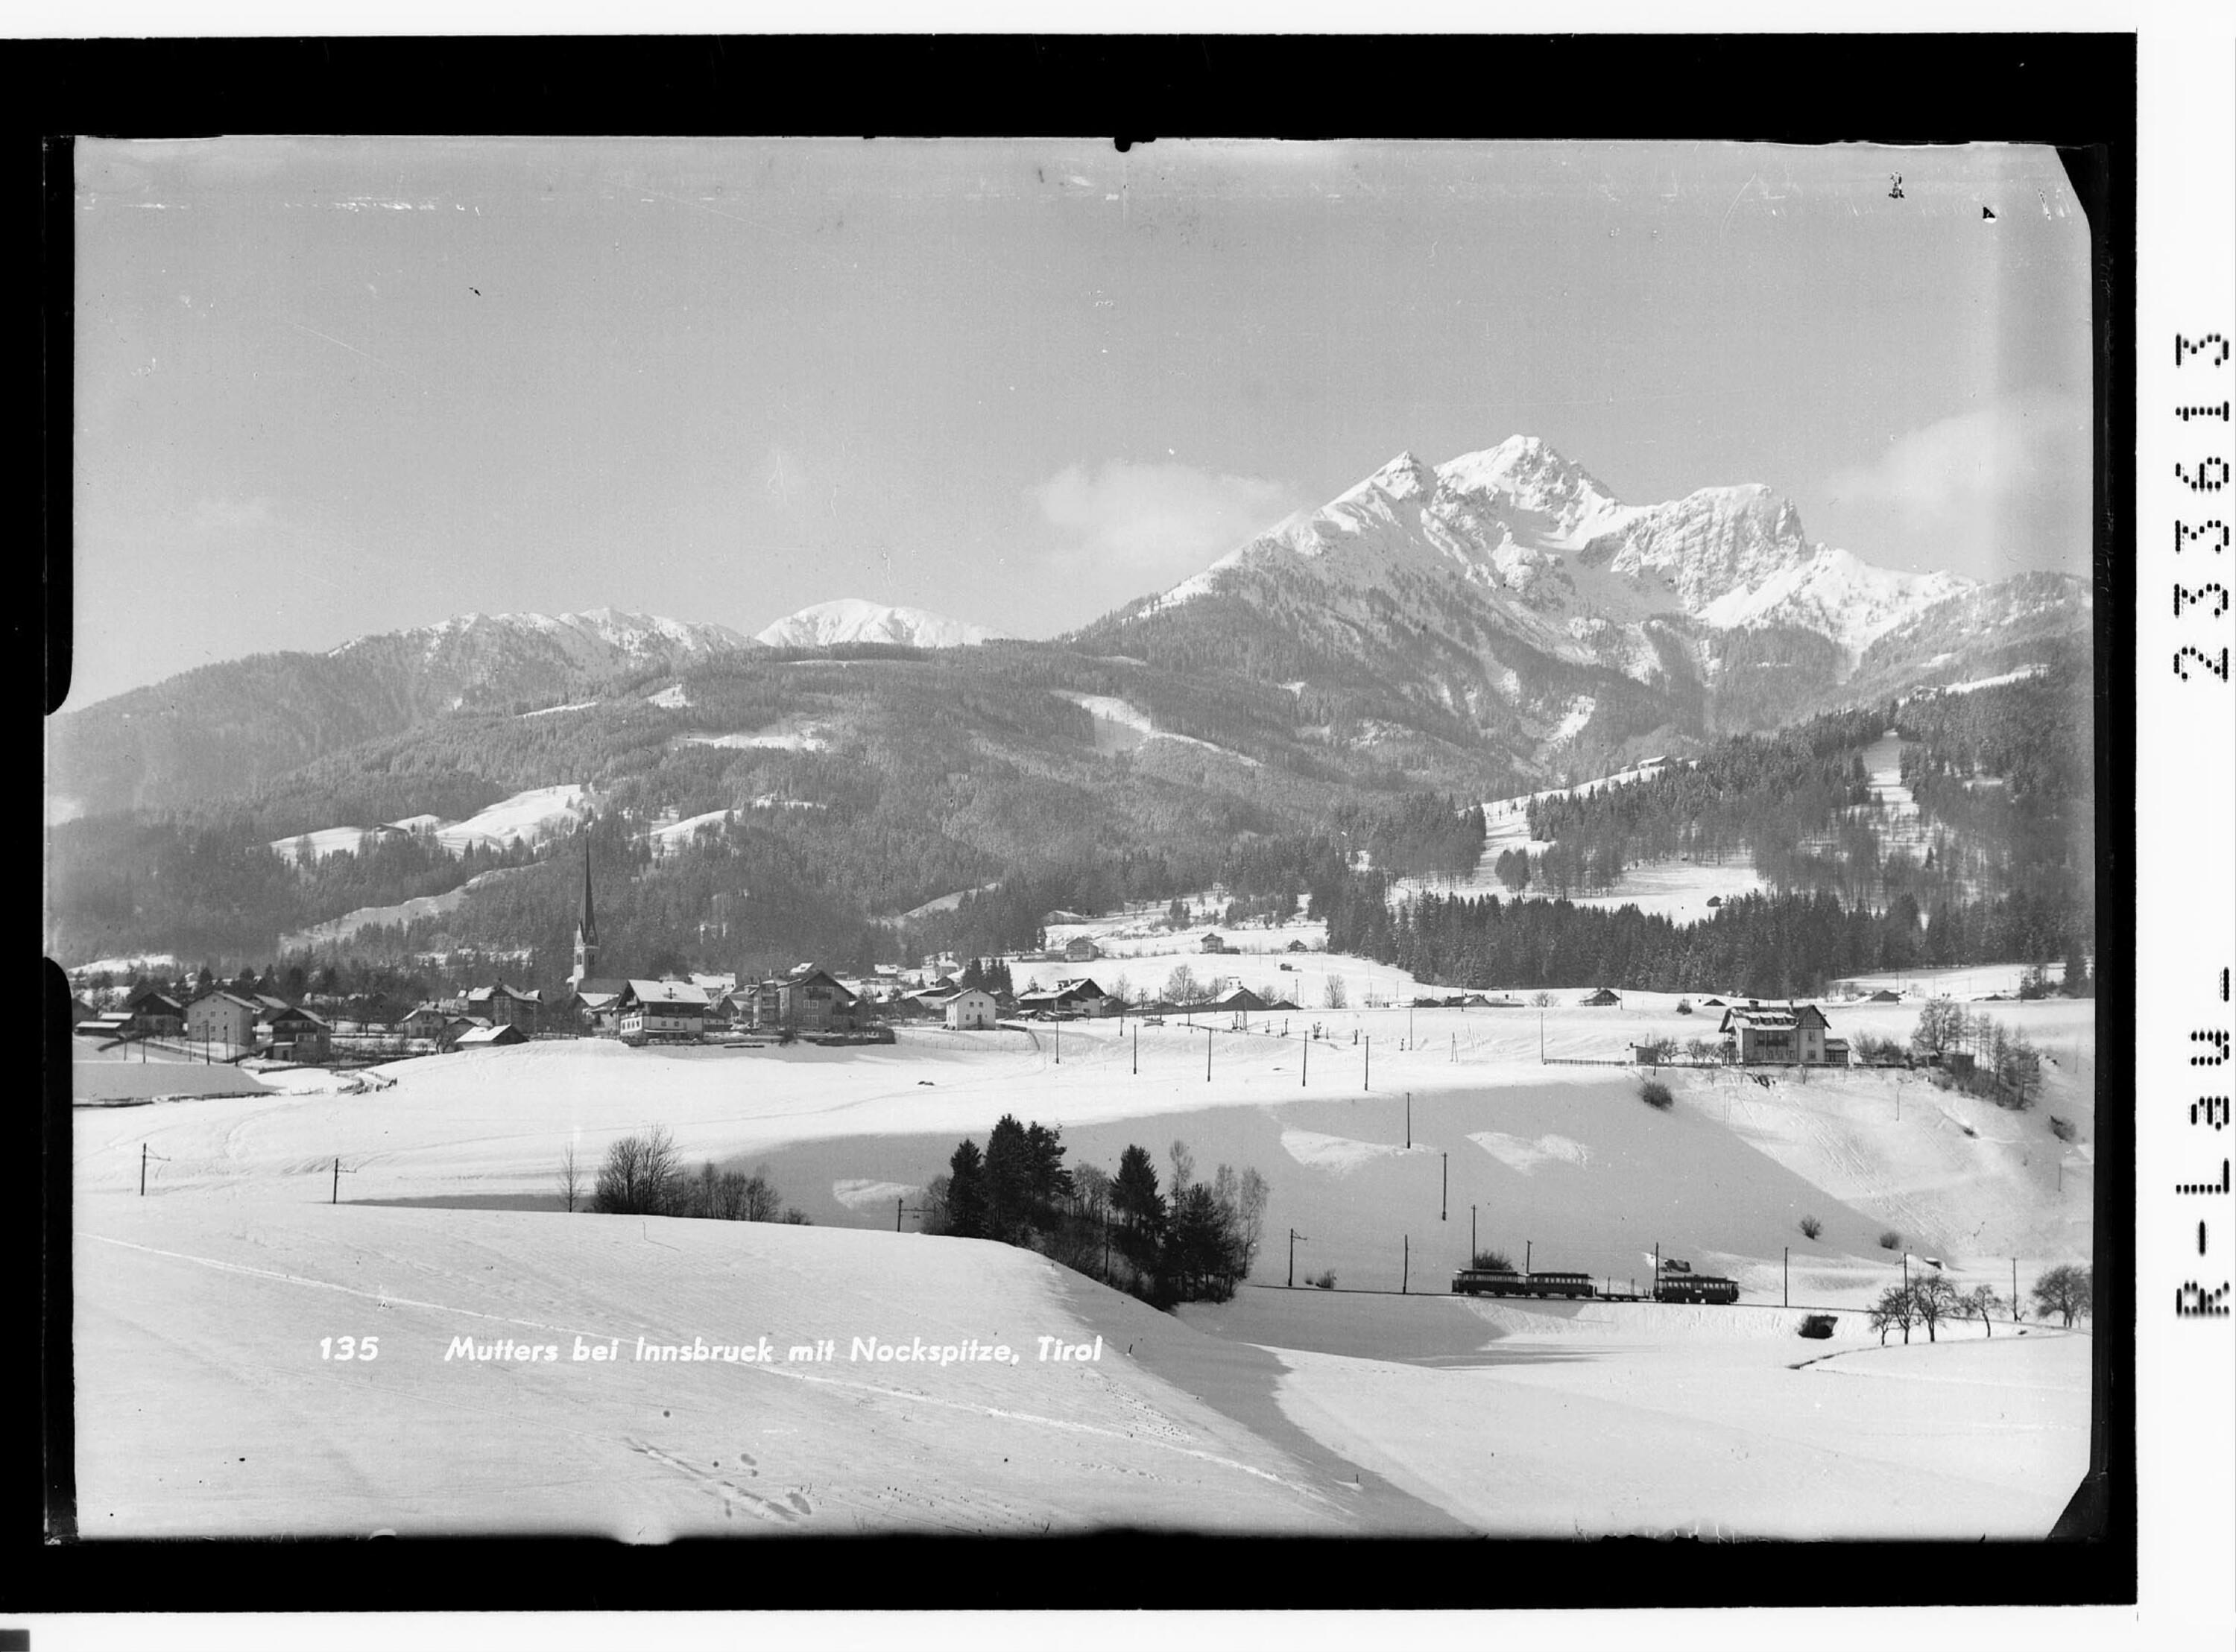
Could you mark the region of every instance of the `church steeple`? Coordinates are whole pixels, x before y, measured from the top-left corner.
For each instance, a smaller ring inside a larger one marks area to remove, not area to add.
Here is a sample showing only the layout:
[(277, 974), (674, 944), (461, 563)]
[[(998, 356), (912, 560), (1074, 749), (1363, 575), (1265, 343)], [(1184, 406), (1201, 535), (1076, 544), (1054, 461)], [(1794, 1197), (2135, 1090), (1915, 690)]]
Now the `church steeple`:
[(586, 822), (583, 830), (583, 879), (582, 900), (574, 951), (574, 969), (569, 980), (569, 986), (579, 992), (583, 980), (591, 975), (598, 950), (590, 869), (590, 825)]

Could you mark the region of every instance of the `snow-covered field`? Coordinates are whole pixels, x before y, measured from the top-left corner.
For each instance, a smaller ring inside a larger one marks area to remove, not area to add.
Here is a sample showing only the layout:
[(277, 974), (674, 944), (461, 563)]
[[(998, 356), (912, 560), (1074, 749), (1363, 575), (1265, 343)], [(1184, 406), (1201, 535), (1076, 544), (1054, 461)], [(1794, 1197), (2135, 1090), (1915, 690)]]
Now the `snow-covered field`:
[(309, 949), (345, 941), (368, 927), (400, 927), (418, 920), (442, 915), (456, 909), (470, 892), (510, 875), (523, 868), (497, 868), (472, 877), (456, 888), (436, 895), (411, 897), (398, 903), (353, 909), (341, 916), (280, 937), (281, 952)]
[[(2090, 1251), (2092, 1005), (2010, 1004), (2007, 1018), (2060, 1059), (2035, 1111), (2011, 1114), (1892, 1073), (1779, 1075), (1766, 1090), (1730, 1072), (1666, 1072), (1678, 1104), (1666, 1114), (1641, 1105), (1632, 1072), (1539, 1064), (1537, 1052), (1607, 1058), (1637, 1037), (1710, 1027), (1661, 994), (1585, 1010), (1569, 990), (1547, 1012), (1488, 1011), (1316, 1011), (1228, 1030), (1106, 1021), (981, 1034), (904, 1031), (891, 1047), (630, 1050), (606, 1040), (558, 1042), (394, 1063), (392, 1087), (359, 1096), (316, 1070), (261, 1073), (268, 1095), (74, 1112), (81, 1521), (87, 1532), (586, 1530), (647, 1539), (698, 1530), (1070, 1530), (1113, 1523), (1267, 1531), (1710, 1531), (1765, 1534), (2040, 1533), (2072, 1491), (2087, 1441), (2086, 1340), (2010, 1334), (1880, 1352), (1854, 1315), (1901, 1268), (1878, 1233), (1997, 1290)], [(1061, 1125), (1074, 1161), (1112, 1166), (1125, 1143), (1190, 1142), (1199, 1166), (1255, 1164), (1273, 1186), (1253, 1284), (1231, 1308), (1163, 1317), (1021, 1251), (891, 1231), (894, 1210), (1004, 1111)], [(616, 1136), (668, 1125), (687, 1161), (763, 1162), (812, 1229), (575, 1216), (552, 1209), (562, 1151), (593, 1164)], [(1440, 1291), (1472, 1239), (1616, 1282), (1650, 1272), (1653, 1246), (1742, 1282), (1734, 1309), (1431, 1303), (1358, 1291)], [(850, 1360), (853, 1341), (1012, 1347), (1021, 1362)], [(635, 1342), (753, 1344), (769, 1338), (772, 1363), (640, 1362)], [(1907, 1032), (1914, 1006), (1836, 1007), (1834, 1032)], [(1832, 1342), (1802, 1342), (1774, 1303), (1839, 1312)], [(559, 1349), (559, 1358), (447, 1359), (457, 1338)], [(1339, 1290), (1281, 1292), (1292, 1227), (1302, 1273), (1334, 1270)], [(378, 1357), (343, 1362), (328, 1339), (371, 1334)], [(1093, 1346), (1100, 1360), (1040, 1360), (1040, 1343)], [(1312, 955), (1360, 984), (1376, 966)], [(2075, 1122), (2071, 1148), (2049, 1132), (2051, 1113)], [(575, 1338), (623, 1357), (575, 1361)], [(832, 1360), (786, 1357), (831, 1338)]]
[[(500, 846), (516, 837), (528, 841), (562, 820), (581, 816), (587, 796), (586, 789), (577, 783), (531, 789), (513, 795), (464, 820), (447, 823), (434, 823), (431, 816), (414, 816), (404, 827), (432, 823), (433, 836), (453, 854), (477, 842)], [(292, 864), (299, 857), (301, 843), (308, 839), (313, 860), (340, 851), (354, 852), (372, 828), (351, 826), (323, 829), (272, 842), (268, 846)]]
[[(1680, 859), (1641, 863), (1628, 868), (1611, 888), (1568, 896), (1577, 906), (1612, 909), (1633, 904), (1649, 915), (1666, 917), (1680, 924), (1705, 921), (1714, 914), (1710, 899), (1726, 901), (1766, 889), (1747, 857), (1715, 862)], [(1466, 895), (1496, 895), (1503, 900), (1513, 898), (1495, 871), (1499, 856), (1515, 849), (1542, 856), (1553, 842), (1530, 837), (1527, 813), (1529, 803), (1560, 796), (1589, 796), (1603, 788), (1629, 784), (1666, 771), (1672, 764), (1654, 763), (1570, 786), (1484, 802), (1485, 841), (1478, 865), (1463, 875), (1411, 877), (1396, 880), (1390, 892), (1393, 901), (1424, 891)], [(1523, 898), (1550, 898), (1541, 887), (1526, 889)]]
[(737, 749), (758, 748), (800, 751), (825, 751), (831, 744), (826, 731), (812, 724), (793, 720), (756, 731), (741, 731), (717, 734), (687, 732), (675, 737), (678, 744), (700, 744)]

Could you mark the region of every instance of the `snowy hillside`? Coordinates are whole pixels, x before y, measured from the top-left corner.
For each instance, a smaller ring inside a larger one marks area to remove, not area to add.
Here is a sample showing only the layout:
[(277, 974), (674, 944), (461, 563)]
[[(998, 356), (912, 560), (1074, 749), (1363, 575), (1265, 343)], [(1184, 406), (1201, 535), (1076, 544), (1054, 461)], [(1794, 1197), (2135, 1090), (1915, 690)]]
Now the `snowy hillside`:
[[(906, 1029), (895, 1046), (632, 1051), (608, 1040), (558, 1041), (391, 1064), (377, 1094), (330, 1072), (265, 1071), (269, 1093), (74, 1110), (78, 1498), (86, 1526), (122, 1536), (539, 1530), (654, 1541), (693, 1532), (1084, 1530), (1114, 1524), (1213, 1531), (2042, 1537), (2088, 1461), (2088, 1339), (2001, 1316), (1881, 1350), (1858, 1311), (1902, 1267), (1878, 1232), (1998, 1291), (2090, 1249), (2092, 1006), (2001, 1006), (2058, 1064), (2040, 1110), (2018, 1115), (1891, 1073), (1744, 1076), (1672, 1071), (1673, 1110), (1641, 1106), (1634, 1073), (1537, 1059), (1591, 1057), (1693, 1024), (1663, 994), (1588, 1009), (1566, 992), (1550, 1010), (1332, 1012), (1202, 1027), (1082, 1023), (978, 1034)], [(1200, 1165), (1256, 1165), (1272, 1185), (1254, 1282), (1228, 1305), (1164, 1317), (1023, 1250), (891, 1230), (893, 1209), (1003, 1111), (1062, 1125), (1073, 1162), (1113, 1165), (1124, 1143), (1188, 1141)], [(566, 1149), (589, 1162), (650, 1121), (670, 1126), (686, 1160), (764, 1161), (814, 1228), (562, 1214), (552, 1194)], [(1468, 1301), (1442, 1292), (1476, 1239), (1621, 1284), (1649, 1272), (1655, 1246), (1741, 1282), (1735, 1308)], [(214, 1069), (87, 1058), (74, 1067), (81, 1098), (187, 1093)], [(1836, 1007), (1838, 1032), (1899, 1031), (1912, 1008)], [(1303, 1268), (1339, 1275), (1338, 1290), (1284, 1289), (1292, 1227)], [(715, 1360), (646, 1360), (640, 1343), (732, 1349)], [(1831, 1341), (1797, 1340), (1803, 1310), (1837, 1316)], [(373, 1359), (320, 1354), (341, 1336), (378, 1340)], [(2071, 1145), (2048, 1129), (2050, 1111), (2078, 1123)]]
[(878, 605), (858, 599), (843, 599), (810, 606), (776, 621), (757, 633), (756, 641), (778, 647), (824, 647), (849, 643), (877, 643), (928, 648), (963, 646), (984, 642), (991, 634), (981, 627), (911, 607)]
[(340, 657), (379, 643), (418, 644), (429, 664), (445, 655), (477, 651), (494, 652), (528, 639), (551, 645), (578, 671), (600, 675), (628, 662), (674, 664), (749, 646), (746, 638), (727, 627), (603, 607), (552, 616), (538, 613), (470, 613), (402, 633), (356, 639), (329, 652), (329, 657)]

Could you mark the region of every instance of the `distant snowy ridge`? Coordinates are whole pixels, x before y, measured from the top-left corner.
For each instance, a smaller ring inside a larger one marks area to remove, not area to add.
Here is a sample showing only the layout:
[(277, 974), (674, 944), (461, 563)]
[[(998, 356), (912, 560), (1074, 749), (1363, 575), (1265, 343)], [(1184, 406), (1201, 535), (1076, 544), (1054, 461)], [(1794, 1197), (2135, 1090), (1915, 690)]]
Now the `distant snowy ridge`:
[(869, 643), (931, 648), (971, 646), (988, 640), (991, 633), (982, 627), (911, 607), (881, 605), (851, 598), (811, 605), (774, 622), (758, 633), (755, 641), (774, 647), (825, 647), (850, 643)]
[[(469, 613), (388, 636), (419, 642), (427, 660), (463, 646), (501, 645), (506, 638), (532, 639), (556, 646), (575, 666), (589, 671), (602, 671), (626, 662), (641, 659), (674, 663), (751, 646), (748, 638), (726, 626), (602, 607), (556, 615), (529, 612), (495, 614)], [(354, 639), (328, 652), (331, 658), (343, 656), (385, 639), (369, 636)]]

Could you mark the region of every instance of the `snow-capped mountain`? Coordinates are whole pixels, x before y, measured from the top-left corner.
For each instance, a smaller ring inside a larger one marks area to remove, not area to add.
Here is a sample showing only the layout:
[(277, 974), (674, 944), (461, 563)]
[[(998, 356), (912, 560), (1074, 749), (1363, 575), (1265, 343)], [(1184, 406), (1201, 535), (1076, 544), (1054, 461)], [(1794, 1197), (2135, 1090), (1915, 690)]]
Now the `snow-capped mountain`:
[(1124, 608), (1078, 634), (1098, 649), (1180, 661), (1227, 657), (1285, 682), (1366, 679), (1542, 757), (1691, 729), (1755, 724), (1846, 678), (1878, 639), (1982, 587), (1953, 574), (1891, 571), (1808, 539), (1793, 503), (1761, 484), (1709, 487), (1661, 504), (1626, 504), (1592, 474), (1533, 436), (1521, 436), (1433, 466), (1406, 452), (1318, 509), (1296, 514), (1166, 592)]
[(577, 613), (467, 614), (422, 627), (362, 637), (323, 653), (278, 652), (205, 666), (58, 717), (49, 724), (49, 791), (82, 814), (231, 796), (332, 750), (403, 731), (453, 711), (520, 711), (597, 698), (602, 685), (648, 672), (676, 671), (707, 659), (759, 649), (731, 628), (602, 608)]
[(981, 627), (911, 607), (881, 605), (851, 598), (811, 605), (773, 623), (756, 634), (756, 641), (776, 647), (822, 647), (851, 643), (875, 643), (931, 648), (970, 646), (987, 640), (990, 633)]
[[(1595, 477), (1533, 436), (1520, 436), (1432, 468), (1404, 453), (1319, 510), (1294, 516), (1163, 594), (1164, 604), (1238, 587), (1250, 574), (1308, 567), (1331, 598), (1386, 588), (1409, 573), (1457, 574), (1526, 636), (1579, 663), (1640, 657), (1636, 625), (1650, 616), (1687, 614), (1722, 630), (1779, 623), (1819, 632), (1856, 655), (1883, 633), (1973, 583), (1948, 574), (1915, 574), (1882, 569), (1806, 540), (1794, 505), (1760, 485), (1707, 488), (1671, 502), (1635, 507), (1616, 500)], [(1631, 634), (1611, 639), (1609, 624)]]

